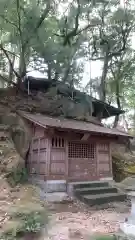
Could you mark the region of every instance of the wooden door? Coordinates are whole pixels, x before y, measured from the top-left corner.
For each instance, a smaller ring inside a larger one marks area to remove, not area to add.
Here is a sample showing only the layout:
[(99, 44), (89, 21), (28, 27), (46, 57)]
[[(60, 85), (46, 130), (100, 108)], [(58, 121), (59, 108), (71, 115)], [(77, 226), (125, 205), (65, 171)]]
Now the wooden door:
[(97, 178), (97, 170), (96, 151), (96, 145), (95, 143), (91, 143), (73, 142), (72, 141), (68, 143), (68, 152), (69, 170), (68, 172), (69, 180), (74, 181), (83, 181), (88, 180), (86, 181), (96, 180)]
[(102, 142), (104, 143), (99, 143), (97, 146), (98, 162), (98, 174), (100, 178), (108, 177), (112, 176), (112, 168), (111, 164), (112, 164), (111, 160), (110, 151), (110, 143)]
[(28, 168), (31, 175), (33, 175), (37, 176), (37, 177), (45, 180), (46, 179), (47, 171), (47, 139), (44, 137), (38, 137), (37, 139), (35, 136), (32, 140), (32, 142), (29, 154), (28, 163)]
[(64, 138), (56, 136), (52, 138), (51, 146), (50, 161), (50, 168), (49, 175), (51, 179), (56, 179), (58, 180), (65, 179), (66, 171), (66, 153), (65, 148), (66, 150), (65, 142)]

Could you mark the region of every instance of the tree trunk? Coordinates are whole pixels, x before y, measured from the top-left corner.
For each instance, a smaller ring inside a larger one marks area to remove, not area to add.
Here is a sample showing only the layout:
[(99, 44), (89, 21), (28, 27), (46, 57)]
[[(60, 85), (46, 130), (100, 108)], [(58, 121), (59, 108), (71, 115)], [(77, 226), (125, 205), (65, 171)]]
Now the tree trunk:
[(70, 72), (70, 67), (71, 67), (69, 63), (65, 71), (63, 79), (63, 83), (67, 83), (66, 82), (68, 78), (68, 76)]
[(135, 106), (134, 108), (133, 121), (133, 133), (135, 137)]
[(18, 89), (19, 87), (20, 89), (22, 85), (22, 81), (24, 77), (26, 74), (26, 67), (25, 58), (25, 54), (26, 50), (25, 52), (26, 49), (22, 46), (20, 51), (20, 55), (19, 68), (19, 76), (17, 80)]
[(116, 115), (115, 118), (113, 126), (113, 128), (116, 128), (118, 124), (119, 120), (119, 115)]
[(48, 67), (47, 71), (48, 79), (51, 83), (52, 78), (51, 80), (52, 76), (51, 71), (51, 63), (49, 62), (47, 63)]
[[(10, 64), (9, 65), (9, 76), (8, 77), (9, 81), (8, 88), (13, 80), (13, 70)], [(12, 64), (14, 68), (15, 59), (15, 56), (14, 54), (12, 61)]]
[(109, 60), (108, 55), (108, 51), (107, 49), (105, 56), (104, 61), (102, 74), (101, 78), (101, 82), (100, 87), (101, 87), (100, 94), (100, 100), (104, 102), (105, 102), (106, 96), (106, 92), (105, 85), (106, 81), (105, 83), (106, 79), (108, 70), (108, 64)]
[[(119, 96), (119, 91), (120, 93), (119, 89), (120, 91), (119, 86), (119, 74), (117, 75), (116, 88), (116, 98), (117, 106), (120, 110), (121, 108), (121, 106)], [(116, 115), (115, 118), (113, 126), (113, 128), (116, 128), (118, 124), (119, 120), (119, 115)]]
[[(108, 70), (109, 57), (108, 56), (109, 50), (107, 45), (107, 49), (105, 55), (104, 61), (102, 74), (101, 78), (100, 91), (100, 100), (104, 102), (105, 102), (106, 96), (106, 88), (105, 90), (106, 81), (105, 83), (106, 79)], [(104, 108), (104, 104), (103, 106), (100, 110), (100, 112), (98, 116), (98, 119), (101, 120), (103, 115)]]

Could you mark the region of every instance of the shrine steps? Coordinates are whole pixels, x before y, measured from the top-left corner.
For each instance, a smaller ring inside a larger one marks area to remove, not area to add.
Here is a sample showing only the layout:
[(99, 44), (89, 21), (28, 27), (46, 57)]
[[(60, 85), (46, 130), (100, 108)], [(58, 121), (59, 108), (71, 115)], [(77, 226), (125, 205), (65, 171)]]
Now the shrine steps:
[(119, 192), (119, 190), (115, 187), (110, 186), (108, 182), (97, 182), (95, 183), (89, 183), (75, 184), (74, 187), (74, 195), (80, 200), (85, 203), (89, 205), (98, 205), (108, 203), (121, 201), (125, 201), (126, 199), (126, 194), (122, 193), (124, 192)]

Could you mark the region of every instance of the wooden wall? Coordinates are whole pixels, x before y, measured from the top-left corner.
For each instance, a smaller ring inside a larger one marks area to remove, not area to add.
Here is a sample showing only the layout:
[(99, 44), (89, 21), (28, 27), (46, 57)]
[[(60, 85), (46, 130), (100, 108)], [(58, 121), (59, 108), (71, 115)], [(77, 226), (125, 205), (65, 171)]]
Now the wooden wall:
[(48, 149), (48, 139), (43, 128), (39, 127), (35, 127), (34, 129), (33, 127), (33, 135), (32, 142), (30, 148), (28, 160), (28, 167), (30, 175), (34, 175), (39, 177), (42, 179), (46, 179), (47, 177), (47, 171), (48, 165), (47, 167), (48, 159), (48, 155), (47, 157)]

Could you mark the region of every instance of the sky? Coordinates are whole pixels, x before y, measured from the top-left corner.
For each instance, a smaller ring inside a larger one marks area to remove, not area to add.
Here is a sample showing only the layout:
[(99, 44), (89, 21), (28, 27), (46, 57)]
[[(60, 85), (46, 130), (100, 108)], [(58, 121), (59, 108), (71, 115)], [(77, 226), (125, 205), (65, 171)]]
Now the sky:
[[(86, 86), (86, 85), (88, 82), (90, 78), (90, 75), (92, 77), (91, 78), (100, 77), (102, 72), (102, 65), (100, 61), (93, 61), (95, 62), (91, 62), (91, 63), (91, 67), (89, 62), (87, 62), (85, 63), (84, 70), (84, 75), (82, 81), (82, 85), (83, 87)], [(45, 78), (45, 75), (37, 71), (32, 71), (30, 72), (26, 75), (30, 76), (42, 78)], [(91, 70), (91, 75), (90, 73), (90, 68)]]

